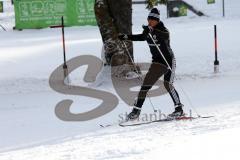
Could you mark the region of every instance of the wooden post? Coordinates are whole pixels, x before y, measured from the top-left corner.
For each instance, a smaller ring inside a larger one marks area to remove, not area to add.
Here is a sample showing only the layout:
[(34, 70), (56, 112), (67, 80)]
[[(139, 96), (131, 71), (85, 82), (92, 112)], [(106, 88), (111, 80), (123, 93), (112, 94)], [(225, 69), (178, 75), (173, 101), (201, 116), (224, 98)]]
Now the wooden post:
[(219, 67), (218, 54), (217, 49), (218, 45), (217, 38), (217, 27), (218, 26), (214, 25), (214, 33), (215, 47), (215, 54), (214, 69), (214, 73), (218, 73), (219, 71)]
[(222, 5), (223, 13), (223, 17), (225, 17), (225, 0), (222, 0)]

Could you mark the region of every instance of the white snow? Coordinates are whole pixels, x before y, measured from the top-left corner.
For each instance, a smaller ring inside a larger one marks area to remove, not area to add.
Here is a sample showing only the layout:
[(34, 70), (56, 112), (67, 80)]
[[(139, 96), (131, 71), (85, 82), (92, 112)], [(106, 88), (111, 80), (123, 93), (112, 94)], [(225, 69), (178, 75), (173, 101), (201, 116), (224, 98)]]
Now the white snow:
[[(240, 47), (239, 43), (240, 31), (240, 2), (236, 0), (226, 0), (226, 17), (222, 19), (221, 6), (221, 0), (216, 0), (217, 4), (207, 5), (207, 1), (197, 0), (187, 0), (208, 15), (208, 17), (198, 17), (191, 13), (186, 17), (166, 19), (166, 6), (159, 6), (162, 20), (171, 32), (171, 45), (177, 59), (176, 81), (175, 85), (185, 106), (186, 111), (192, 109), (188, 99), (193, 103), (194, 108), (203, 116), (212, 115), (216, 117), (209, 119), (201, 119), (192, 121), (163, 123), (156, 123), (134, 127), (121, 128), (117, 124), (120, 119), (120, 115), (125, 114), (131, 110), (123, 101), (119, 99), (119, 106), (111, 112), (94, 120), (83, 122), (63, 122), (56, 117), (54, 110), (57, 103), (66, 98), (74, 101), (70, 110), (76, 113), (84, 112), (93, 108), (101, 101), (88, 97), (65, 95), (57, 93), (51, 89), (48, 83), (49, 77), (53, 70), (62, 64), (61, 30), (57, 29), (48, 29), (15, 31), (11, 29), (14, 25), (13, 14), (11, 6), (5, 4), (7, 13), (0, 14), (0, 23), (7, 28), (8, 32), (0, 31), (0, 153), (0, 160), (23, 159), (40, 160), (97, 159), (201, 159), (215, 159), (222, 160), (239, 158), (238, 152), (240, 128), (240, 70)], [(98, 28), (94, 26), (76, 27), (66, 28), (66, 40), (67, 60), (80, 55), (93, 55), (100, 58), (102, 46), (101, 38)], [(146, 24), (146, 17), (148, 12), (143, 5), (135, 5), (133, 9), (133, 33), (140, 33), (142, 24)], [(134, 53), (136, 62), (151, 62), (151, 56), (146, 42), (134, 42)], [(167, 114), (173, 110), (173, 105), (169, 95), (152, 98), (152, 102), (156, 108)], [(214, 24), (218, 26), (220, 74), (213, 74), (214, 49), (213, 28)], [(86, 65), (74, 71), (70, 76), (73, 85), (89, 86), (83, 81)], [(100, 86), (95, 88), (116, 94), (109, 77), (105, 77), (105, 82)], [(153, 113), (148, 100), (144, 105), (143, 114)], [(105, 128), (100, 128), (99, 124), (107, 125), (113, 123), (117, 125)]]

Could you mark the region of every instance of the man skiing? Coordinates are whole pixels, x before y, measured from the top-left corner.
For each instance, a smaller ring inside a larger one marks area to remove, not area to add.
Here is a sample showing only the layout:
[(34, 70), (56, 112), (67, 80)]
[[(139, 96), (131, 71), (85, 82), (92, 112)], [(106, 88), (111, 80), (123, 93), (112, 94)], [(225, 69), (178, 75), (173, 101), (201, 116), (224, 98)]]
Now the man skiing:
[[(127, 117), (130, 121), (138, 118), (140, 114), (142, 106), (144, 102), (148, 92), (159, 78), (164, 74), (164, 85), (166, 89), (170, 95), (174, 103), (175, 107), (175, 111), (168, 116), (175, 118), (174, 117), (184, 116), (183, 108), (182, 110), (183, 105), (180, 101), (179, 95), (176, 90), (173, 86), (173, 82), (175, 73), (176, 62), (175, 59), (174, 54), (170, 47), (170, 35), (168, 30), (160, 20), (160, 14), (157, 8), (153, 8), (148, 16), (148, 26), (143, 26), (143, 30), (142, 34), (134, 35), (129, 35), (125, 34), (119, 35), (119, 39), (121, 40), (142, 41), (146, 40), (150, 48), (152, 56), (152, 63), (148, 72), (141, 87), (141, 89), (138, 95), (138, 98), (134, 105), (135, 105), (131, 113)], [(160, 71), (164, 68), (160, 66), (165, 66), (165, 68), (168, 68), (167, 72)], [(163, 55), (163, 57), (156, 46), (157, 44)], [(153, 42), (152, 37), (153, 37), (155, 43)], [(151, 36), (149, 36), (149, 32), (150, 34)]]

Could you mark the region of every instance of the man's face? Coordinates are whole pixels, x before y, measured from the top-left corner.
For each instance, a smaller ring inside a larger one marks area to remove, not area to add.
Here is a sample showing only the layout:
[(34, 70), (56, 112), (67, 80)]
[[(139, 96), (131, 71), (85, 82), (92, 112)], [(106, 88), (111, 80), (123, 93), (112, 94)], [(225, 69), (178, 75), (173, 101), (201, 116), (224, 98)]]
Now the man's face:
[(159, 22), (155, 20), (152, 19), (148, 19), (148, 26), (155, 27)]

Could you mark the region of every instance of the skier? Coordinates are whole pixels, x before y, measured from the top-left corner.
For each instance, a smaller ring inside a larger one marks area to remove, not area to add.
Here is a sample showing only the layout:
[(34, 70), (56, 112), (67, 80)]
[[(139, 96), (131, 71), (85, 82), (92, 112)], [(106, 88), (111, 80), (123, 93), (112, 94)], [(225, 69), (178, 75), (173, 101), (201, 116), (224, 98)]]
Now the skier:
[[(175, 73), (176, 62), (175, 59), (174, 54), (170, 47), (170, 35), (168, 30), (160, 20), (160, 14), (157, 8), (153, 8), (150, 12), (148, 16), (148, 26), (143, 26), (143, 30), (142, 34), (134, 35), (123, 34), (119, 35), (119, 40), (145, 41), (146, 40), (150, 48), (152, 56), (152, 63), (148, 72), (141, 87), (141, 89), (138, 95), (137, 101), (135, 102), (135, 106), (132, 111), (127, 117), (130, 121), (138, 118), (140, 114), (142, 106), (144, 102), (148, 92), (159, 78), (164, 74), (164, 85), (166, 89), (170, 95), (174, 103), (175, 107), (175, 111), (168, 116), (175, 118), (174, 117), (184, 116), (183, 108), (182, 110), (183, 105), (180, 101), (179, 95), (176, 90), (173, 86), (173, 81)], [(165, 61), (149, 35), (147, 35), (150, 33), (154, 39), (154, 40), (159, 47), (161, 51), (168, 63), (171, 68), (170, 70)], [(162, 64), (168, 69), (167, 72), (160, 72)]]

